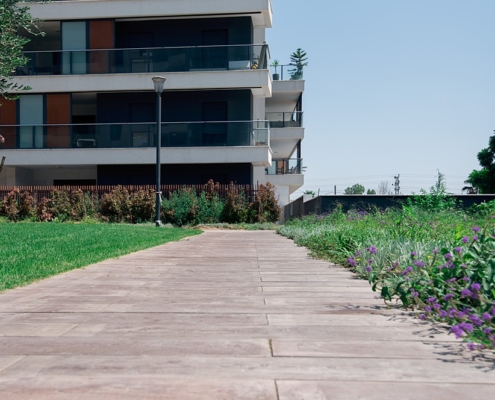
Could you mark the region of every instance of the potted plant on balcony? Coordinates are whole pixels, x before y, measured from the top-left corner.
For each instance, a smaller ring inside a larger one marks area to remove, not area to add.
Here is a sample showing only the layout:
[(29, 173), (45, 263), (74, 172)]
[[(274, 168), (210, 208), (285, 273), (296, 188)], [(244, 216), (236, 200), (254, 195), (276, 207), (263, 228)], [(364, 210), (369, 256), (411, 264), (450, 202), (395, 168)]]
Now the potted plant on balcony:
[(295, 67), (289, 71), (291, 74), (291, 80), (299, 80), (303, 78), (303, 68), (308, 65), (307, 59), (308, 60), (306, 52), (299, 48), (289, 57), (291, 61), (289, 65)]
[(278, 80), (280, 79), (280, 75), (278, 73), (278, 68), (280, 64), (279, 60), (273, 60), (272, 64), (270, 65), (275, 68), (275, 73), (273, 75), (273, 80)]

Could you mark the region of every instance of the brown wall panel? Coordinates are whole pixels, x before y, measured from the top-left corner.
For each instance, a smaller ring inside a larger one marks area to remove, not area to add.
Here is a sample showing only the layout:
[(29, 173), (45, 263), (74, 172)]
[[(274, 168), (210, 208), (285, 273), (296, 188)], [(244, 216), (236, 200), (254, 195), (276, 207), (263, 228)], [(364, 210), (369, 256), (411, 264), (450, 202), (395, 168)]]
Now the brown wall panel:
[(48, 94), (46, 97), (46, 124), (65, 124), (68, 126), (53, 127), (47, 127), (47, 148), (66, 148), (70, 147), (70, 128), (68, 125), (71, 123), (71, 105), (70, 103), (71, 99), (70, 94)]
[[(0, 107), (0, 125), (15, 125), (17, 122), (16, 112), (17, 106), (17, 101), (12, 101), (2, 100), (2, 103)], [(16, 128), (14, 127), (7, 128), (3, 127), (0, 127), (0, 134), (4, 137), (5, 141), (4, 143), (0, 145), (1, 148), (16, 148)]]
[[(114, 48), (114, 20), (103, 20), (101, 21), (90, 21), (90, 49), (110, 49)], [(109, 55), (107, 51), (92, 51), (90, 55), (90, 73), (108, 73), (109, 71), (108, 67)]]

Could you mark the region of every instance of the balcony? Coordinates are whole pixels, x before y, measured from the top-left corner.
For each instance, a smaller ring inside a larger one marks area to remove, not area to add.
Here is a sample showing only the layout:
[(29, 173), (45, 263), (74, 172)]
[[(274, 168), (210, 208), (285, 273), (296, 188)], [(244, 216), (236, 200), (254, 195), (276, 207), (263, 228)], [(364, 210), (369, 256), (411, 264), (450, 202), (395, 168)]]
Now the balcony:
[(302, 174), (302, 159), (293, 158), (291, 159), (273, 159), (271, 166), (265, 169), (267, 175), (283, 175), (298, 174)]
[(31, 60), (24, 66), (16, 70), (16, 76), (47, 75), (102, 74), (151, 73), (210, 71), (267, 69), (267, 63), (268, 45), (203, 46), (187, 47), (110, 49), (96, 50), (66, 51), (51, 51), (29, 52), (23, 53)]
[[(156, 123), (124, 123), (122, 124), (83, 124), (61, 125), (6, 125), (0, 126), (0, 132), (16, 129), (16, 143), (15, 148), (20, 149), (109, 148), (138, 148), (155, 147)], [(268, 147), (270, 139), (269, 126), (267, 121), (236, 121), (232, 122), (188, 122), (162, 123), (162, 147), (207, 147), (264, 146)]]
[(269, 122), (270, 128), (301, 128), (303, 125), (303, 112), (296, 111), (292, 112), (266, 112), (266, 118)]

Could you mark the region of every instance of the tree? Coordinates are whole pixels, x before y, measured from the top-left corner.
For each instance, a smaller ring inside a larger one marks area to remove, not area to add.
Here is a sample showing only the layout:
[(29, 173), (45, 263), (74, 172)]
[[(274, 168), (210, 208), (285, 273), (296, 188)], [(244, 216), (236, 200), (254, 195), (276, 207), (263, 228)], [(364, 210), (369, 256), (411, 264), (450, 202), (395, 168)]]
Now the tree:
[(378, 194), (382, 194), (383, 195), (388, 194), (392, 194), (391, 188), (390, 187), (390, 183), (387, 181), (381, 181), (378, 186)]
[(42, 35), (39, 29), (38, 25), (40, 21), (32, 17), (29, 12), (29, 7), (18, 5), (20, 0), (0, 0), (0, 99), (6, 99), (11, 100), (16, 98), (16, 96), (8, 93), (13, 91), (30, 90), (30, 87), (21, 85), (12, 80), (12, 75), (18, 67), (24, 66), (27, 63), (28, 59), (22, 52), (23, 47), (30, 39), (19, 34), (21, 30), (33, 35)]
[(367, 191), (367, 195), (376, 195), (376, 191), (373, 189), (368, 189)]
[(346, 188), (344, 192), (344, 194), (349, 195), (353, 195), (351, 194), (358, 195), (362, 195), (365, 191), (365, 187), (359, 184), (356, 184), (351, 187)]
[(482, 168), (479, 170), (474, 170), (470, 173), (468, 178), (464, 183), (468, 185), (463, 188), (463, 191), (470, 193), (492, 194), (495, 193), (495, 165), (494, 161), (495, 155), (495, 134), (489, 137), (489, 146), (481, 150), (477, 155), (479, 163)]

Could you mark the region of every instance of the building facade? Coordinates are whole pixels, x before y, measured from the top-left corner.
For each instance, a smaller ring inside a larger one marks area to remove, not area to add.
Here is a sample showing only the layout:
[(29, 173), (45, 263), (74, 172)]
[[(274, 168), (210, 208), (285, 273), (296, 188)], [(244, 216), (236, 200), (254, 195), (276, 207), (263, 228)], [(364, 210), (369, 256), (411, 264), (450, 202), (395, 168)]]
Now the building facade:
[(159, 75), (166, 78), (162, 99), (161, 174), (163, 184), (204, 184), (210, 179), (220, 183), (259, 184), (270, 182), (275, 185), (281, 205), (288, 204), (290, 194), (303, 185), (301, 142), (304, 136), (302, 121), (302, 99), (304, 80), (271, 80), (269, 47), (265, 40), (265, 30), (272, 27), (271, 0), (89, 0), (55, 1), (48, 3), (30, 3), (31, 14), (42, 20), (41, 29), (46, 35), (34, 38), (24, 47), (30, 62), (16, 71), (16, 81), (33, 89), (22, 93), (17, 101), (4, 101), (0, 109), (0, 132), (5, 138), (1, 152), (7, 159), (0, 177), (0, 185), (80, 185), (153, 184), (155, 180), (155, 154), (158, 110), (152, 77)]

